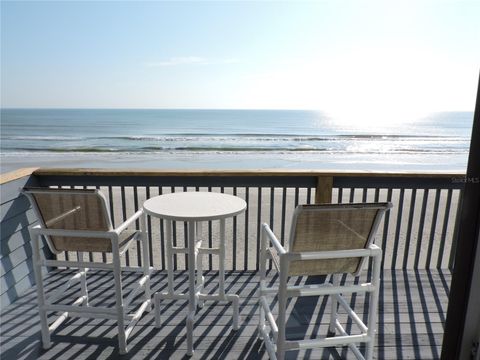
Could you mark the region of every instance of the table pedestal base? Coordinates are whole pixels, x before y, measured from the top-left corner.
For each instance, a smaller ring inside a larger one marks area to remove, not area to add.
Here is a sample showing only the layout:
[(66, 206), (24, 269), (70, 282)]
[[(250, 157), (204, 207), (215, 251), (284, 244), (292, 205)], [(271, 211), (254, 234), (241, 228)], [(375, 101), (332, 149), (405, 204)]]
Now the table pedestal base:
[[(167, 220), (167, 242), (166, 247), (168, 279), (168, 289), (166, 292), (156, 293), (154, 297), (155, 305), (155, 319), (156, 327), (161, 327), (161, 312), (160, 303), (162, 299), (185, 299), (189, 300), (189, 308), (186, 320), (187, 334), (187, 355), (192, 356), (194, 351), (193, 346), (193, 330), (197, 306), (201, 308), (205, 300), (223, 301), (232, 302), (233, 308), (233, 330), (238, 330), (239, 326), (239, 297), (235, 294), (226, 294), (224, 287), (224, 271), (225, 249), (224, 245), (225, 233), (225, 220), (221, 218), (220, 223), (221, 240), (219, 248), (201, 248), (201, 241), (196, 239), (196, 235), (199, 231), (199, 224), (192, 221), (188, 221), (188, 248), (173, 247), (171, 240), (171, 231), (172, 223)], [(219, 290), (217, 294), (203, 294), (202, 291), (204, 286), (203, 267), (202, 255), (213, 254), (219, 256)], [(179, 253), (186, 253), (188, 257), (189, 288), (188, 293), (175, 293), (173, 287), (173, 256)]]

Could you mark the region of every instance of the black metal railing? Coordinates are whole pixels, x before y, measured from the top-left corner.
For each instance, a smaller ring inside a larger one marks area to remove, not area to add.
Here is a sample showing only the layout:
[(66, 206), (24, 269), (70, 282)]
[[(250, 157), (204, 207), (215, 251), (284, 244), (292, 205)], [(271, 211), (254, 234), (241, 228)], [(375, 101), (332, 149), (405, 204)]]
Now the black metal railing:
[[(245, 173), (235, 172), (150, 172), (67, 171), (39, 170), (34, 175), (41, 186), (84, 188), (98, 188), (109, 198), (111, 218), (114, 224), (118, 224), (140, 208), (147, 198), (167, 193), (182, 191), (211, 191), (229, 193), (243, 198), (248, 204), (246, 212), (227, 221), (227, 239), (226, 270), (258, 270), (260, 230), (262, 222), (267, 222), (284, 244), (289, 237), (291, 213), (298, 204), (318, 202), (318, 198), (329, 199), (335, 203), (378, 201), (391, 201), (395, 206), (385, 217), (378, 233), (376, 242), (383, 248), (383, 267), (395, 269), (422, 268), (452, 268), (454, 255), (458, 220), (457, 216), (463, 185), (460, 174), (396, 174), (297, 172), (250, 171)], [(165, 269), (165, 229), (163, 220), (148, 218), (148, 227), (151, 265), (159, 269)], [(204, 241), (211, 246), (218, 242), (219, 225), (215, 222), (208, 222), (201, 233)], [(173, 228), (173, 245), (185, 244), (186, 224), (176, 222)], [(127, 253), (126, 264), (136, 264), (140, 262), (140, 249), (133, 248)], [(173, 267), (180, 270), (185, 269), (186, 260), (185, 256), (176, 256)], [(214, 271), (218, 265), (214, 256), (209, 255), (205, 268)], [(319, 187), (320, 179), (330, 178), (331, 189)], [(105, 262), (108, 257), (102, 253), (101, 258)], [(320, 194), (324, 190), (328, 195)]]

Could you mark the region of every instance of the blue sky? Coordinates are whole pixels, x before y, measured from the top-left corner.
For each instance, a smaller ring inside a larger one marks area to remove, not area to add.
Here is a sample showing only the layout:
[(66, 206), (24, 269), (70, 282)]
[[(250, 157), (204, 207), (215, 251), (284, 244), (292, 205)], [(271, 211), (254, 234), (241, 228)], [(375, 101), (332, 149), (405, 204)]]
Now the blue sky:
[(419, 1), (224, 2), (72, 2), (15, 2), (1, 1), (1, 107), (123, 108), (228, 108), (315, 109), (345, 112), (357, 111), (402, 114), (406, 111), (473, 110), (480, 65), (480, 1)]

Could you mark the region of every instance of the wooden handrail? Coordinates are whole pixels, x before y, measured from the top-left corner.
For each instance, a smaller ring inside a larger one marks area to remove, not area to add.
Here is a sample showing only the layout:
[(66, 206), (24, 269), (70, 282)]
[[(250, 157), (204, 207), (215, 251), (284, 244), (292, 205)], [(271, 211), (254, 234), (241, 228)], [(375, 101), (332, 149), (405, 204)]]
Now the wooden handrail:
[(203, 176), (236, 176), (240, 177), (245, 176), (299, 176), (332, 177), (338, 176), (347, 177), (369, 177), (373, 176), (386, 177), (415, 177), (440, 178), (456, 176), (461, 177), (466, 175), (464, 173), (443, 171), (433, 172), (390, 172), (356, 171), (323, 170), (287, 169), (251, 169), (243, 170), (239, 169), (235, 170), (230, 169), (222, 170), (199, 170), (169, 169), (161, 170), (139, 169), (116, 169), (94, 168), (40, 168), (33, 171), (33, 175), (42, 176), (118, 176), (122, 177), (129, 176), (190, 176), (194, 177)]
[(37, 168), (21, 168), (4, 174), (0, 174), (0, 185), (19, 179), (23, 177), (32, 175)]

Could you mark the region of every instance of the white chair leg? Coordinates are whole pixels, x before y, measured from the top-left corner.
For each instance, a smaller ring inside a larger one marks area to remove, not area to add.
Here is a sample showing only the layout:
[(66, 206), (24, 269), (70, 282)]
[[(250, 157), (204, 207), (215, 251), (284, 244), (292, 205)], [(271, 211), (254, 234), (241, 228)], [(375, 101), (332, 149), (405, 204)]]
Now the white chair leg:
[(261, 340), (263, 340), (262, 328), (263, 329), (265, 325), (265, 314), (264, 310), (260, 301), (260, 296), (259, 298), (258, 304), (259, 308), (259, 315), (258, 334), (258, 338)]
[(48, 323), (47, 314), (44, 308), (45, 304), (45, 296), (43, 282), (42, 271), (40, 263), (40, 249), (39, 245), (41, 240), (41, 235), (37, 234), (33, 231), (30, 231), (30, 234), (33, 245), (33, 262), (34, 274), (36, 282), (37, 294), (38, 300), (41, 329), (42, 343), (44, 349), (48, 349), (51, 347), (51, 343), (50, 332), (48, 327)]
[(195, 278), (196, 258), (194, 249), (195, 245), (195, 223), (192, 221), (188, 221), (188, 262), (189, 284), (189, 292), (188, 313), (186, 321), (187, 331), (187, 355), (192, 356), (194, 352), (193, 343), (193, 334), (195, 319), (196, 305), (197, 297), (195, 293)]
[(173, 255), (174, 257), (172, 246), (173, 248), (172, 237), (172, 230), (173, 222), (169, 220), (165, 220), (166, 236), (166, 243), (165, 247), (166, 249), (167, 275), (168, 279), (167, 288), (169, 294), (173, 294)]
[(260, 241), (260, 257), (259, 255), (260, 267), (259, 272), (260, 278), (259, 285), (260, 289), (258, 291), (259, 320), (258, 329), (258, 336), (262, 341), (264, 337), (261, 330), (265, 327), (265, 312), (262, 306), (261, 302), (261, 298), (262, 294), (261, 294), (260, 290), (265, 284), (266, 272), (266, 235), (264, 227), (262, 225), (262, 229)]
[(148, 246), (147, 223), (147, 218), (145, 213), (143, 213), (140, 220), (141, 236), (141, 241), (143, 260), (142, 258), (143, 275), (147, 278), (144, 287), (144, 295), (145, 301), (150, 301), (150, 302), (146, 309), (147, 312), (151, 311), (152, 308), (151, 303), (151, 292), (150, 283), (149, 250)]
[(239, 296), (237, 295), (227, 295), (228, 299), (232, 302), (233, 311), (232, 320), (233, 324), (232, 325), (233, 330), (235, 331), (239, 329)]
[[(81, 288), (81, 294), (84, 298), (85, 296), (85, 302), (84, 300), (83, 305), (88, 307), (89, 305), (89, 301), (87, 284), (86, 273), (87, 269), (82, 267), (80, 267), (78, 272), (82, 273), (80, 280)], [(84, 259), (83, 252), (77, 252), (77, 261), (80, 263), (84, 261)]]
[(374, 290), (370, 294), (369, 310), (368, 319), (368, 329), (367, 334), (371, 337), (371, 341), (366, 344), (366, 350), (365, 359), (370, 360), (373, 358), (373, 354), (377, 324), (377, 316), (379, 295), (380, 279), (381, 263), (382, 253), (379, 249), (377, 253), (373, 258), (372, 285), (374, 285)]
[[(338, 302), (335, 296), (336, 295), (330, 295), (331, 307), (330, 322), (327, 337), (331, 337), (335, 336), (336, 332), (336, 325), (338, 306)], [(333, 286), (338, 286), (339, 284), (339, 275), (337, 274), (332, 274), (332, 282)]]
[[(203, 254), (199, 252), (197, 256), (197, 268), (196, 279), (197, 287), (201, 293), (202, 291), (204, 286), (203, 267)], [(199, 241), (198, 238), (199, 233), (200, 235), (201, 227), (201, 222), (197, 222), (195, 226), (196, 235), (195, 236), (197, 242)], [(200, 299), (199, 298), (197, 304), (198, 308), (203, 308), (204, 304), (204, 301)]]
[(114, 275), (115, 291), (116, 302), (117, 318), (118, 335), (119, 349), (119, 354), (126, 354), (128, 350), (127, 346), (125, 328), (125, 311), (123, 303), (122, 282), (121, 276), (122, 276), (120, 263), (118, 242), (112, 241), (113, 270)]
[(219, 293), (221, 297), (225, 296), (225, 284), (224, 286), (225, 278), (225, 268), (224, 270), (225, 264), (225, 219), (221, 219), (220, 222), (220, 232), (219, 255)]
[(287, 268), (285, 259), (281, 257), (280, 262), (281, 262), (280, 267), (279, 291), (278, 296), (278, 309), (279, 313), (278, 318), (278, 327), (277, 348), (276, 355), (278, 360), (283, 360), (285, 357), (286, 328), (286, 309), (287, 295), (286, 291), (287, 283)]

